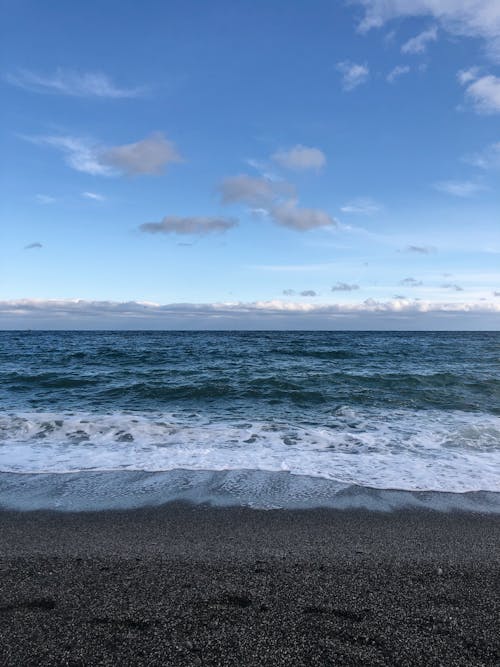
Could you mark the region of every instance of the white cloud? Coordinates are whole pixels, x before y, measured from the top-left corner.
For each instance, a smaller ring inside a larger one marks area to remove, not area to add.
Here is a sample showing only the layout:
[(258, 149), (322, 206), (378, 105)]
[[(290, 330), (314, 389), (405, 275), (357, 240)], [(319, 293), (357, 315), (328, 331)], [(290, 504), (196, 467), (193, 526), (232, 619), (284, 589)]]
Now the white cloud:
[(26, 139), (40, 145), (46, 145), (60, 151), (64, 154), (66, 163), (75, 170), (93, 175), (112, 176), (114, 171), (108, 166), (103, 164), (99, 161), (99, 148), (86, 139), (70, 136), (42, 136), (40, 137), (27, 137)]
[(166, 139), (162, 133), (156, 132), (146, 139), (133, 143), (109, 148), (101, 153), (100, 160), (103, 164), (109, 165), (128, 175), (147, 175), (160, 174), (169, 163), (182, 162), (181, 158), (172, 142)]
[(145, 223), (140, 225), (139, 229), (144, 232), (155, 234), (161, 233), (162, 234), (192, 234), (203, 235), (216, 232), (223, 232), (238, 225), (237, 220), (230, 218), (208, 217), (196, 216), (190, 217), (166, 216), (159, 222)]
[(472, 67), (465, 70), (461, 70), (457, 72), (457, 79), (461, 85), (465, 85), (472, 81), (477, 79), (480, 71), (478, 67)]
[(320, 149), (312, 147), (307, 147), (299, 144), (288, 150), (283, 150), (275, 152), (271, 157), (272, 159), (283, 167), (295, 170), (320, 169), (326, 164), (326, 158), (324, 154)]
[(408, 277), (402, 280), (401, 280), (399, 284), (402, 285), (412, 287), (416, 287), (421, 286), (423, 285), (422, 281), (416, 279), (412, 277)]
[(478, 113), (489, 114), (500, 113), (500, 78), (493, 75), (478, 76), (477, 70), (473, 69), (464, 72), (463, 70), (458, 73), (459, 81), (466, 86), (465, 91), (466, 98), (470, 100), (474, 108)]
[(104, 196), (97, 193), (91, 192), (83, 192), (81, 196), (87, 199), (88, 199), (101, 202), (106, 200)]
[(481, 75), (480, 67), (472, 67), (465, 70), (461, 70), (457, 72), (457, 78), (460, 84), (465, 87), (465, 96), (471, 103), (473, 107), (478, 113), (491, 114), (500, 112), (500, 78), (493, 75)]
[(112, 176), (121, 174), (132, 175), (147, 175), (160, 174), (169, 163), (182, 161), (173, 143), (167, 140), (162, 133), (158, 132), (143, 140), (135, 143), (110, 147), (103, 147), (87, 139), (70, 136), (55, 136), (23, 137), (27, 140), (40, 145), (45, 145), (61, 151), (65, 156), (66, 163), (75, 170), (93, 175)]
[(479, 183), (471, 181), (444, 181), (433, 184), (435, 189), (443, 193), (458, 197), (467, 198), (475, 195), (487, 189), (485, 186)]
[(38, 194), (34, 197), (38, 203), (43, 204), (45, 205), (54, 203), (57, 201), (54, 197), (42, 194)]
[(359, 64), (348, 61), (338, 62), (336, 68), (342, 75), (342, 85), (345, 91), (351, 91), (368, 80), (369, 76), (369, 70), (366, 64)]
[(410, 66), (396, 66), (387, 74), (386, 79), (389, 83), (394, 83), (397, 79), (406, 74), (410, 72)]
[[(370, 299), (354, 303), (337, 303), (319, 304), (278, 300), (245, 302), (187, 303), (162, 304), (136, 301), (123, 302), (64, 299), (45, 300), (27, 299), (0, 301), (0, 321), (3, 328), (72, 328), (179, 328), (259, 328), (263, 326), (300, 329), (309, 326), (315, 328), (352, 328), (353, 324), (358, 328), (395, 328), (412, 329), (417, 322), (429, 328), (428, 321), (445, 329), (456, 327), (487, 328), (495, 325), (500, 320), (500, 302), (493, 297), (492, 301), (470, 302), (435, 302), (399, 298), (386, 301)], [(463, 315), (471, 316), (464, 320)], [(490, 316), (487, 323), (484, 318)]]
[(24, 249), (39, 249), (43, 247), (41, 243), (39, 242), (34, 242), (29, 244), (28, 243), (25, 247), (24, 245)]
[(277, 181), (264, 178), (256, 178), (243, 174), (227, 178), (219, 185), (218, 189), (221, 195), (223, 204), (242, 203), (252, 207), (265, 209), (278, 199), (285, 197), (290, 197), (295, 195), (295, 188), (284, 181)]
[(263, 208), (252, 208), (251, 211), (252, 215), (257, 218), (262, 218), (260, 219), (269, 218), (270, 216), (269, 212), (267, 209)]
[(331, 226), (336, 226), (336, 221), (326, 212), (318, 209), (302, 208), (298, 207), (295, 201), (291, 200), (273, 207), (270, 211), (272, 218), (279, 224), (298, 231), (304, 231), (316, 228)]
[(474, 166), (484, 169), (493, 169), (500, 168), (500, 141), (488, 146), (480, 152), (464, 157), (465, 161)]
[[(298, 295), (302, 297), (314, 297), (318, 296), (317, 292), (313, 290), (308, 289), (306, 290), (300, 291)], [(286, 296), (293, 296), (297, 294), (295, 290), (291, 289), (285, 289), (282, 293)]]
[(257, 160), (253, 159), (246, 159), (245, 162), (251, 167), (257, 171), (261, 176), (263, 178), (270, 181), (278, 181), (283, 180), (272, 171), (272, 167), (264, 161)]
[(370, 215), (378, 212), (381, 210), (381, 206), (376, 202), (369, 198), (358, 198), (344, 204), (341, 208), (341, 211), (345, 213), (351, 214), (355, 214)]
[(407, 54), (419, 54), (424, 53), (427, 49), (428, 44), (437, 40), (437, 27), (433, 26), (407, 41), (401, 48), (401, 52)]
[(434, 248), (430, 246), (429, 246), (408, 245), (406, 249), (409, 252), (420, 254), (429, 254), (433, 252)]
[(438, 23), (439, 27), (456, 36), (465, 36), (482, 38), (486, 44), (489, 55), (494, 59), (500, 61), (500, 2), (496, 0), (355, 0), (353, 1), (365, 7), (365, 14), (359, 26), (360, 32), (365, 32), (373, 28), (380, 28), (386, 23), (396, 18), (415, 17), (431, 17)]
[(318, 209), (303, 208), (299, 207), (295, 194), (295, 188), (290, 184), (284, 181), (275, 181), (263, 178), (255, 178), (245, 175), (239, 175), (224, 180), (218, 187), (223, 204), (242, 203), (252, 207), (252, 212), (258, 217), (271, 219), (278, 224), (299, 231), (304, 231), (315, 228), (337, 225), (336, 221), (326, 212)]
[(343, 292), (347, 292), (354, 291), (359, 289), (359, 285), (355, 284), (350, 284), (343, 282), (338, 282), (333, 286), (331, 287), (331, 291), (334, 292), (340, 291)]
[(23, 69), (5, 76), (6, 81), (13, 85), (26, 90), (39, 93), (48, 93), (79, 97), (88, 97), (109, 98), (113, 99), (138, 97), (143, 93), (143, 89), (137, 88), (129, 89), (117, 87), (105, 74), (98, 72), (81, 73), (59, 69), (52, 75), (45, 76)]

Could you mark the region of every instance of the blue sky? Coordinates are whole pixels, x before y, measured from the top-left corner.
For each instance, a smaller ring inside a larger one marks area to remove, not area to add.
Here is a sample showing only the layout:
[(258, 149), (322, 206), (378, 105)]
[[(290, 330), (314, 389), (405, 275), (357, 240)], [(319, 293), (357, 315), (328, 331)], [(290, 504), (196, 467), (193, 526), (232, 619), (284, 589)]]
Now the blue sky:
[(0, 270), (0, 326), (4, 328), (266, 328), (499, 329), (500, 315), (500, 4), (491, 0), (367, 0), (344, 2), (215, 1), (182, 3), (115, 1), (75, 3), (2, 0), (2, 184)]

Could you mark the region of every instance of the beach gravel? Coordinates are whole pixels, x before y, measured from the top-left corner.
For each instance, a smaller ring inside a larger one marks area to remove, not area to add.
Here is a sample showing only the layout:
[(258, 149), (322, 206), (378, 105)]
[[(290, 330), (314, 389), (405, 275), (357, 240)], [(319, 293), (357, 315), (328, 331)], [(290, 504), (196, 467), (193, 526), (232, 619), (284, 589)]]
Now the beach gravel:
[(161, 665), (210, 666), (319, 666), (496, 666), (500, 664), (500, 516), (419, 512), (370, 513), (365, 511), (262, 511), (173, 504), (162, 507), (123, 512), (80, 513), (0, 512), (0, 665), (5, 666)]

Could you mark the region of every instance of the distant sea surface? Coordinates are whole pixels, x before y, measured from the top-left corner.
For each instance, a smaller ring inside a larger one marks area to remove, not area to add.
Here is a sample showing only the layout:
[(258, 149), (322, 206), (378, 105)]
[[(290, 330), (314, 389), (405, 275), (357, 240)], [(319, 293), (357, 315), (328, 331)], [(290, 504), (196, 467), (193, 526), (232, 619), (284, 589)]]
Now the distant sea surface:
[(408, 505), (500, 511), (500, 333), (247, 332), (0, 332), (0, 506), (19, 508), (99, 509), (154, 504), (176, 499), (257, 507), (368, 506), (384, 509)]

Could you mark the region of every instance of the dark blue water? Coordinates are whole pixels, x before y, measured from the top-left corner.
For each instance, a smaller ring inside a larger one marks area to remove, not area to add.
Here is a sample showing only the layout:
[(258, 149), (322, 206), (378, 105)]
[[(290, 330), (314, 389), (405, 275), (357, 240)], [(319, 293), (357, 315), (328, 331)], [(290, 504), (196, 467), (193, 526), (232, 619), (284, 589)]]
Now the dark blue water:
[(500, 491), (500, 333), (249, 332), (0, 332), (0, 467), (12, 486), (13, 473), (37, 475), (76, 473), (88, 480), (106, 472), (154, 472), (195, 471), (199, 474), (227, 471), (234, 475), (284, 473), (329, 484), (407, 490), (434, 490), (442, 492)]

